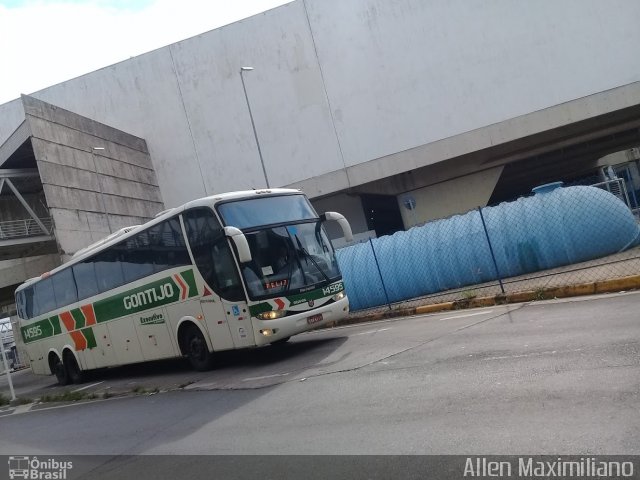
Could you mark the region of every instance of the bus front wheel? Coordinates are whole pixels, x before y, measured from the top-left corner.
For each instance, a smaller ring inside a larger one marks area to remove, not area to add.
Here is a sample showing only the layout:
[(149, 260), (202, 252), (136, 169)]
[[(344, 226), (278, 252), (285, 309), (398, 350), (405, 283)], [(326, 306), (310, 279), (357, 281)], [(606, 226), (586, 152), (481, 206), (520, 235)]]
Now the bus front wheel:
[(189, 327), (185, 333), (185, 344), (187, 356), (193, 368), (198, 371), (205, 371), (211, 368), (213, 363), (213, 355), (209, 350), (205, 339), (200, 329), (193, 325)]

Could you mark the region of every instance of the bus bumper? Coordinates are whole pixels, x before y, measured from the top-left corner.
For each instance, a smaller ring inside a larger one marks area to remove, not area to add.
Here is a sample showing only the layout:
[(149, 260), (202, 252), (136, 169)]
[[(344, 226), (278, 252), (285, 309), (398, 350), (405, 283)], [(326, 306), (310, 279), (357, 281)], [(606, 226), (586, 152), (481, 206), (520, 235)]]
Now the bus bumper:
[(257, 346), (264, 345), (307, 331), (320, 327), (345, 318), (349, 312), (349, 305), (348, 296), (345, 297), (333, 303), (308, 311), (278, 319), (270, 320), (261, 320), (254, 317), (252, 321), (256, 343)]

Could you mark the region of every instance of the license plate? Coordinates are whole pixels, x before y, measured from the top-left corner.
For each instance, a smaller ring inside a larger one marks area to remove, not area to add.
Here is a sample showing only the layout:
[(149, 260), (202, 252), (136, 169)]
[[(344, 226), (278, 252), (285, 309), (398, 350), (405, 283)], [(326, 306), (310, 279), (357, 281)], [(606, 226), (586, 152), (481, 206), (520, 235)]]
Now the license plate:
[(307, 318), (308, 325), (309, 324), (314, 324), (319, 322), (323, 320), (323, 316), (322, 314), (318, 314)]

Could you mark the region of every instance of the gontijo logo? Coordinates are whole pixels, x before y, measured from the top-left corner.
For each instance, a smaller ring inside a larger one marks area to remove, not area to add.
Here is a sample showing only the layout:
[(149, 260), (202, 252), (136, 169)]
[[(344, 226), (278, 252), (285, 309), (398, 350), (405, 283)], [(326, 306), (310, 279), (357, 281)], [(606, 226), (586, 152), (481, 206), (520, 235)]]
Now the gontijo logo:
[(167, 298), (171, 298), (174, 294), (174, 287), (172, 283), (166, 283), (153, 288), (149, 289), (126, 296), (123, 299), (124, 308), (127, 310), (141, 306), (151, 304), (161, 301)]

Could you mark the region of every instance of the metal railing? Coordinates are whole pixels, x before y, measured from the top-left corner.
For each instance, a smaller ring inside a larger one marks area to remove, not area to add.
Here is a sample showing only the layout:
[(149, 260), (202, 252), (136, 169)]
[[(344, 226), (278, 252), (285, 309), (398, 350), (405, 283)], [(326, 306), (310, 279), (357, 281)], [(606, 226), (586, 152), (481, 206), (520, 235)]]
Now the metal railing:
[(624, 179), (618, 178), (609, 180), (589, 185), (591, 186), (605, 190), (611, 193), (617, 197), (626, 204), (628, 208), (632, 210), (633, 208), (629, 198)]
[(32, 218), (0, 222), (0, 240), (15, 239), (36, 236), (51, 235), (53, 226), (52, 219), (51, 217), (38, 218), (45, 227), (47, 231), (43, 232), (41, 228), (36, 221)]

